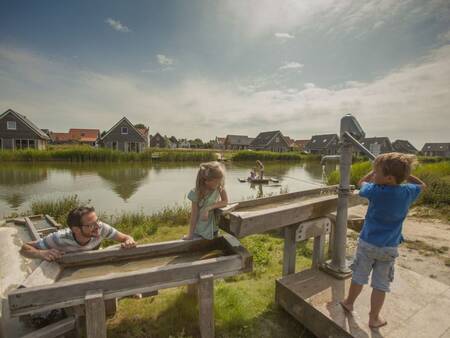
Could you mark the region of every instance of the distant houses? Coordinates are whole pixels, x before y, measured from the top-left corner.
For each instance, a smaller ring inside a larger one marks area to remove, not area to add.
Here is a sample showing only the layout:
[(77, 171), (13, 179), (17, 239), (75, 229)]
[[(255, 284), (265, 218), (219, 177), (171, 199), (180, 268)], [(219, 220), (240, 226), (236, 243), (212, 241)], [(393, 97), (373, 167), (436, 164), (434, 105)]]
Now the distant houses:
[[(391, 152), (395, 151), (388, 137), (372, 137), (370, 138), (365, 138), (360, 141), (362, 145), (366, 148), (373, 154), (376, 156), (380, 154)], [(360, 153), (361, 155), (365, 155), (361, 152)]]
[(311, 140), (295, 140), (296, 150), (301, 152), (305, 152), (305, 148), (306, 144)]
[(71, 128), (68, 133), (60, 132), (49, 132), (51, 139), (52, 143), (57, 144), (64, 144), (71, 143), (84, 144), (92, 146), (95, 146), (98, 139), (100, 135), (99, 129), (81, 129)]
[(150, 147), (153, 148), (164, 148), (168, 147), (167, 140), (166, 138), (162, 136), (158, 131), (155, 135), (151, 136), (150, 141)]
[(142, 133), (125, 117), (120, 120), (108, 131), (99, 139), (99, 146), (101, 147), (128, 152), (141, 152), (148, 147), (148, 138)]
[(46, 149), (47, 145), (51, 138), (43, 131), (39, 128), (25, 116), (16, 112), (11, 109), (9, 109), (0, 115), (0, 149), (14, 150), (31, 148), (34, 149)]
[(225, 149), (225, 137), (217, 137), (212, 141), (213, 147), (214, 149), (223, 150)]
[(251, 142), (250, 147), (253, 150), (263, 150), (277, 152), (286, 152), (290, 150), (290, 146), (288, 142), (281, 132), (280, 130), (274, 131), (262, 132)]
[(305, 144), (304, 148), (306, 152), (313, 154), (328, 155), (337, 155), (339, 148), (339, 138), (337, 134), (324, 134), (322, 135), (316, 135), (312, 136), (311, 140)]
[(406, 140), (397, 140), (392, 143), (393, 150), (397, 152), (408, 154), (418, 154), (419, 151), (408, 141)]
[(450, 158), (450, 143), (425, 143), (421, 151), (421, 153), (425, 156), (434, 156)]
[(224, 141), (224, 149), (231, 150), (244, 150), (249, 149), (250, 143), (251, 143), (253, 139), (247, 136), (243, 135), (227, 135)]

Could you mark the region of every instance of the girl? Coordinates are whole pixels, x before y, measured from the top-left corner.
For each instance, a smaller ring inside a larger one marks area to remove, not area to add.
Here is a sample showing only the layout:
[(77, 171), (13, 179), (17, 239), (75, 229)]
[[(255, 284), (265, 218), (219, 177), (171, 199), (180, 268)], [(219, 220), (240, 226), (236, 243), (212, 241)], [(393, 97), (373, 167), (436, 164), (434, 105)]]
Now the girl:
[(191, 215), (189, 233), (182, 239), (189, 240), (197, 238), (212, 239), (217, 236), (218, 231), (217, 222), (213, 210), (219, 208), (226, 206), (228, 203), (228, 197), (224, 187), (224, 171), (221, 165), (217, 162), (201, 163), (197, 176), (195, 188), (190, 191), (187, 197), (192, 203)]
[(261, 161), (257, 160), (256, 162), (256, 166), (259, 172), (259, 178), (262, 179), (263, 179), (264, 175), (264, 166)]

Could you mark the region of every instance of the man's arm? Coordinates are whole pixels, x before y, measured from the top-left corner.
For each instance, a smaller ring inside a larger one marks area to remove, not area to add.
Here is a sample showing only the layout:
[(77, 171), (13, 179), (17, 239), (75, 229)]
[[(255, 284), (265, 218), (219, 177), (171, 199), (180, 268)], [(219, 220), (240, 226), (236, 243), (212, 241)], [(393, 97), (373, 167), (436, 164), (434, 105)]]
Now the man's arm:
[(407, 178), (407, 182), (410, 183), (417, 185), (419, 185), (421, 188), (423, 190), (427, 188), (427, 185), (422, 180), (415, 176), (411, 175)]
[(114, 240), (115, 240), (121, 243), (121, 247), (124, 248), (132, 248), (136, 247), (136, 243), (133, 238), (133, 237), (130, 236), (117, 231), (116, 236), (115, 234)]
[(22, 246), (20, 250), (20, 253), (25, 257), (33, 259), (43, 259), (49, 261), (54, 261), (62, 257), (63, 254), (64, 253), (56, 249), (41, 249), (37, 248), (37, 241), (32, 241), (24, 244)]
[(361, 187), (363, 183), (368, 182), (372, 182), (374, 174), (376, 173), (373, 170), (367, 174), (359, 180), (358, 185), (360, 187)]

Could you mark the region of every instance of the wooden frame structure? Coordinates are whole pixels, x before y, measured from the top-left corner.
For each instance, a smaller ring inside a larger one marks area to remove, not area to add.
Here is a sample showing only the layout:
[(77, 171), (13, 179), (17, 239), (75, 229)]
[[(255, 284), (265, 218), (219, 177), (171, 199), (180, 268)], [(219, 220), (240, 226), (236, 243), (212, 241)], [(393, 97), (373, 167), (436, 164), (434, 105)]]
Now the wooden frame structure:
[[(39, 269), (35, 270), (24, 283), (25, 287), (8, 292), (8, 303), (11, 316), (22, 316), (54, 309), (72, 308), (77, 318), (80, 306), (85, 308), (87, 338), (106, 337), (105, 308), (107, 301), (131, 295), (153, 292), (162, 289), (186, 285), (198, 284), (199, 308), (202, 320), (200, 327), (202, 337), (214, 337), (213, 293), (213, 280), (234, 275), (252, 270), (252, 257), (239, 241), (228, 235), (211, 240), (173, 241), (144, 245), (125, 250), (117, 248), (68, 254), (64, 255), (58, 263), (43, 262)], [(146, 268), (131, 272), (123, 272), (68, 281), (57, 281), (65, 268), (80, 268), (98, 264), (175, 255), (191, 252), (221, 249), (226, 255), (217, 257)]]

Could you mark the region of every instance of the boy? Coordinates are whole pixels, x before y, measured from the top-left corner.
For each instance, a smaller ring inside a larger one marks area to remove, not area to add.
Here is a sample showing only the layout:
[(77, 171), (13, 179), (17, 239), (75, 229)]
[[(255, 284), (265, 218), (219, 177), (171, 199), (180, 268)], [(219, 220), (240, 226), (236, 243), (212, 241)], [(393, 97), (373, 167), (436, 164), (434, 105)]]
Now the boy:
[[(341, 304), (346, 311), (352, 312), (354, 302), (362, 290), (363, 285), (367, 284), (370, 272), (372, 272), (371, 285), (372, 289), (371, 300), (371, 307), (369, 315), (369, 328), (374, 329), (387, 325), (387, 321), (380, 317), (380, 312), (384, 302), (386, 293), (390, 291), (389, 285), (393, 280), (395, 259), (398, 255), (398, 245), (403, 241), (402, 232), (402, 225), (409, 208), (419, 194), (427, 186), (419, 179), (411, 175), (411, 167), (416, 162), (415, 156), (398, 153), (388, 153), (378, 156), (374, 161), (373, 170), (359, 181), (360, 190), (359, 194), (369, 200), (369, 204), (363, 227), (360, 236), (354, 261), (351, 267), (353, 272), (351, 285), (346, 299)], [(400, 184), (406, 180), (407, 184)]]

